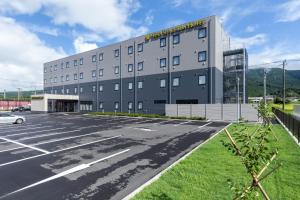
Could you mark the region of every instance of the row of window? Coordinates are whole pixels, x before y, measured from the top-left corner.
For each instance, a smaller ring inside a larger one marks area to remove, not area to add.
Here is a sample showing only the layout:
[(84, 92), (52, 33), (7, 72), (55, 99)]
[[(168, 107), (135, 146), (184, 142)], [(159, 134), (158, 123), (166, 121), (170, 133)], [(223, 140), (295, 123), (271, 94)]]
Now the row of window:
[[(142, 101), (138, 101), (138, 106), (137, 104), (138, 110), (142, 110), (143, 108), (143, 103)], [(119, 102), (114, 102), (114, 109), (117, 110), (119, 109)], [(133, 109), (133, 102), (128, 102), (128, 109), (131, 110)], [(104, 102), (99, 102), (99, 109), (104, 109)]]
[[(207, 36), (207, 30), (204, 26), (204, 28), (200, 28), (198, 31), (198, 37), (199, 39), (204, 38)], [(180, 34), (178, 33), (173, 35), (173, 45), (179, 44), (180, 42)], [(166, 37), (162, 37), (164, 38), (160, 38), (160, 47), (165, 47), (167, 43)], [(137, 51), (139, 52), (143, 52), (143, 43), (139, 43), (137, 46)], [(129, 46), (128, 49), (128, 55), (133, 54), (134, 50), (134, 48), (133, 46)], [(114, 57), (119, 57), (120, 53), (119, 49), (115, 49), (114, 52)], [(99, 61), (102, 61), (104, 58), (104, 53), (100, 53), (99, 56)], [(92, 62), (96, 62), (97, 61), (97, 57), (96, 55), (92, 55)], [(78, 66), (78, 60), (74, 60), (73, 62), (74, 66)], [(79, 61), (79, 65), (83, 65), (83, 58), (80, 58)], [(65, 67), (68, 68), (69, 68), (69, 62), (66, 62)], [(57, 65), (54, 65), (53, 70), (56, 71), (57, 71)], [(64, 63), (61, 63), (61, 69), (65, 68), (64, 67)], [(44, 70), (45, 74), (47, 72), (47, 68), (45, 68)], [(52, 66), (50, 66), (50, 72), (52, 72)]]
[[(198, 53), (198, 60), (199, 62), (203, 62), (206, 61), (206, 51), (203, 51)], [(173, 56), (173, 61), (172, 59), (173, 66), (181, 65), (180, 64), (180, 56)], [(166, 58), (161, 58), (160, 61), (160, 68), (163, 68), (167, 66), (167, 62)], [(137, 69), (138, 71), (142, 71), (144, 68), (144, 62), (139, 62), (137, 65)], [(115, 74), (119, 74), (120, 73), (120, 69), (119, 66), (115, 66), (114, 68), (114, 72)], [(128, 64), (128, 72), (133, 72), (133, 64)], [(104, 73), (104, 69), (99, 69), (99, 77), (102, 77)], [(50, 83), (56, 83), (57, 81), (57, 77), (54, 77), (54, 79), (50, 78)], [(95, 78), (96, 76), (96, 70), (93, 70), (92, 73), (92, 77)], [(83, 75), (82, 71), (79, 75), (79, 79), (83, 79)], [(77, 73), (75, 73), (74, 76), (74, 80), (78, 80)], [(69, 81), (69, 75), (66, 75), (65, 80), (68, 81)], [(61, 82), (65, 81), (64, 80), (64, 78), (62, 75), (61, 77)], [(45, 85), (47, 82), (46, 78), (44, 81)]]
[[(206, 76), (204, 75), (199, 75), (198, 78), (198, 83), (199, 85), (203, 85), (206, 84)], [(174, 77), (172, 81), (172, 86), (176, 87), (180, 86), (180, 78), (178, 77)], [(160, 88), (165, 88), (166, 86), (166, 79), (160, 79)], [(114, 86), (114, 91), (119, 91), (120, 87), (120, 85), (119, 83), (115, 83)], [(142, 89), (143, 87), (143, 81), (138, 81), (137, 87), (139, 88), (137, 89)], [(128, 90), (132, 90), (133, 88), (133, 82), (129, 82), (128, 85)], [(99, 91), (103, 93), (104, 87), (103, 85), (99, 85)], [(96, 92), (96, 85), (92, 86), (92, 92)], [(74, 88), (74, 93), (77, 94), (77, 87)], [(80, 87), (80, 93), (83, 93), (83, 87)], [(66, 89), (66, 94), (69, 94), (69, 89)], [(64, 89), (63, 89), (61, 91), (64, 95)], [(57, 90), (54, 90), (55, 95), (57, 92)]]

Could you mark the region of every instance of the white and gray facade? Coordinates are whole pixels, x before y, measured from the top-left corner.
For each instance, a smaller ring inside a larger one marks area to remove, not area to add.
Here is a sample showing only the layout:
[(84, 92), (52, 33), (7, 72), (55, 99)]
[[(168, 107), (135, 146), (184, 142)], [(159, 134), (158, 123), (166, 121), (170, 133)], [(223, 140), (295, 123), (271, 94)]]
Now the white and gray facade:
[(223, 52), (229, 50), (230, 40), (216, 16), (212, 16), (201, 20), (201, 24), (197, 21), (178, 26), (155, 33), (141, 36), (89, 51), (46, 63), (44, 65), (44, 92), (52, 94), (79, 95), (78, 108), (82, 111), (127, 112), (164, 113), (164, 104), (185, 103), (218, 103), (223, 101)]

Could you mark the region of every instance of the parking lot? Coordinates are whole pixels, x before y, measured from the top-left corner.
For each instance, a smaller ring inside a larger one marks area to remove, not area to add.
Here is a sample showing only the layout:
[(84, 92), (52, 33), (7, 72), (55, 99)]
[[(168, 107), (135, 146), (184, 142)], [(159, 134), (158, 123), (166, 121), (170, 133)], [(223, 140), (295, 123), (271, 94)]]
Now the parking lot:
[(44, 200), (75, 199), (122, 199), (143, 184), (201, 143), (208, 139), (229, 123), (223, 122), (212, 122), (156, 119), (121, 117), (99, 116), (90, 116), (79, 114), (26, 114), (27, 123), (20, 125), (0, 124), (0, 199)]

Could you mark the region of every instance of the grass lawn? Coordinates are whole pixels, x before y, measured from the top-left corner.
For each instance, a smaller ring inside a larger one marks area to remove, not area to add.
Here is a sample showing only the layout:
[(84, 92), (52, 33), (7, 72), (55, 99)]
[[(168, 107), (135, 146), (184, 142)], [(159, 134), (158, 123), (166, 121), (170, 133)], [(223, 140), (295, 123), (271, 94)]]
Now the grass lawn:
[[(251, 178), (246, 172), (245, 168), (241, 163), (238, 157), (232, 155), (221, 143), (222, 140), (229, 140), (223, 132), (194, 152), (188, 157), (163, 175), (156, 181), (147, 187), (133, 198), (135, 200), (176, 200), (221, 199), (233, 199), (233, 194), (228, 185), (227, 180), (229, 178), (245, 184), (250, 183)], [(284, 165), (266, 179), (262, 181), (262, 184), (269, 195), (271, 199), (281, 199), (285, 200), (300, 199), (300, 149), (290, 137), (286, 131), (279, 125), (274, 125), (273, 129), (279, 141), (276, 145), (279, 149), (279, 153), (278, 158)], [(231, 125), (228, 130), (232, 129), (236, 125)], [(275, 143), (270, 144), (275, 146)]]

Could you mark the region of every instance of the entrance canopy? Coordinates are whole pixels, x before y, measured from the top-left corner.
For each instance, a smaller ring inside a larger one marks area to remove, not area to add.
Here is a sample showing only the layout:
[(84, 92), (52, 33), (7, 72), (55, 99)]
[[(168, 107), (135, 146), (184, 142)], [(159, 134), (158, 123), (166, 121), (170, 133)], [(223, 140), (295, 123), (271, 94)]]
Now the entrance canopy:
[(32, 95), (31, 98), (31, 110), (34, 112), (77, 112), (78, 110), (79, 95), (70, 95), (50, 94), (44, 94), (40, 95)]

